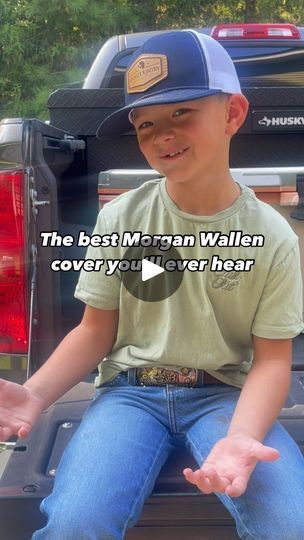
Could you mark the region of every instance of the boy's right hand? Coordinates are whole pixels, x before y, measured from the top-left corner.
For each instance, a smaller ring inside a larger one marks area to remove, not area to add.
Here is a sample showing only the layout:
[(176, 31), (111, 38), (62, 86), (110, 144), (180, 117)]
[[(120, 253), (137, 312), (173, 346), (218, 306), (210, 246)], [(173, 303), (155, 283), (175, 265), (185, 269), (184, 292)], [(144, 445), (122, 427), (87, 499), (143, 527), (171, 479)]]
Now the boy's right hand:
[(0, 379), (0, 441), (7, 441), (12, 435), (16, 435), (20, 438), (26, 438), (29, 434), (43, 410), (43, 399), (24, 386), (6, 380)]

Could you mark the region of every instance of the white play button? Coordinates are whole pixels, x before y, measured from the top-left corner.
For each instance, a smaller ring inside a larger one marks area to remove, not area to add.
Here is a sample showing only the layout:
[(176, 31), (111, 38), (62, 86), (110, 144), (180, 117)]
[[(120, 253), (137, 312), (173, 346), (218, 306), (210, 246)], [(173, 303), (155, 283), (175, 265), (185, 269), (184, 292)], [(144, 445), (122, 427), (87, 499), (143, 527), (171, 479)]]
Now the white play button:
[(166, 269), (166, 265), (168, 261), (177, 261), (181, 261), (181, 254), (172, 246), (165, 251), (156, 246), (145, 246), (133, 245), (126, 250), (123, 257), (127, 261), (135, 261), (137, 270), (130, 269), (126, 271), (121, 271), (121, 277), (124, 287), (136, 298), (142, 301), (155, 302), (166, 300), (177, 291), (181, 284), (184, 276), (184, 271)]
[(164, 272), (164, 269), (158, 265), (151, 262), (143, 258), (142, 263), (142, 281), (144, 282)]

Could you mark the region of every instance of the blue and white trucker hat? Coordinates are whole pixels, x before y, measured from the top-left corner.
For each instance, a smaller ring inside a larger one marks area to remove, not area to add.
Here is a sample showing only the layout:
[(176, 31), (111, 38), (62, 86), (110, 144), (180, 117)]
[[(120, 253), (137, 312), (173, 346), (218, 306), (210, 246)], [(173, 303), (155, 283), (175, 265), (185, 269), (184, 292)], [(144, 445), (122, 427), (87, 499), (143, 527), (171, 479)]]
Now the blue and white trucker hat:
[(131, 62), (126, 72), (125, 79), (125, 106), (112, 114), (103, 121), (97, 131), (97, 137), (121, 134), (130, 131), (132, 127), (128, 117), (131, 110), (137, 108), (146, 106), (175, 103), (197, 99), (221, 93), (236, 94), (242, 93), (233, 62), (224, 48), (215, 40), (209, 36), (190, 29), (158, 34), (152, 37), (145, 42), (143, 46), (135, 51), (131, 58)]

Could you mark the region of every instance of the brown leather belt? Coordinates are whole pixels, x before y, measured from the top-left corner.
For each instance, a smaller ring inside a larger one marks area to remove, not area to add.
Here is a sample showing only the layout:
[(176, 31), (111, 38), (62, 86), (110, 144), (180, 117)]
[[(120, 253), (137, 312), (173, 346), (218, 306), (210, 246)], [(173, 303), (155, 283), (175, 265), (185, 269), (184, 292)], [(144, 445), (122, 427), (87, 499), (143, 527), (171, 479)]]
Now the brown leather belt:
[(208, 384), (226, 384), (206, 372), (206, 371), (193, 368), (182, 367), (182, 368), (171, 370), (156, 366), (143, 368), (132, 368), (127, 371), (129, 384), (137, 386), (161, 386), (172, 385), (193, 388), (202, 387)]

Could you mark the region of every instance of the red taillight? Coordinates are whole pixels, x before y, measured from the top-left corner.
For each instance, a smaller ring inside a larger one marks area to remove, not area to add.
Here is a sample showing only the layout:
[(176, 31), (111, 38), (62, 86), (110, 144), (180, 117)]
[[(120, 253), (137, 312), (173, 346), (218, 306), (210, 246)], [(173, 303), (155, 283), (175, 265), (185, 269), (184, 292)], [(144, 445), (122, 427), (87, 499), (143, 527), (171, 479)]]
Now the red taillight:
[(27, 284), (25, 268), (25, 242), (24, 219), (24, 173), (20, 171), (0, 172), (0, 353), (26, 353), (28, 346), (28, 320), (27, 297)]
[(218, 25), (213, 28), (211, 34), (212, 37), (218, 40), (251, 39), (300, 39), (301, 37), (299, 30), (292, 24), (270, 24), (228, 24)]

